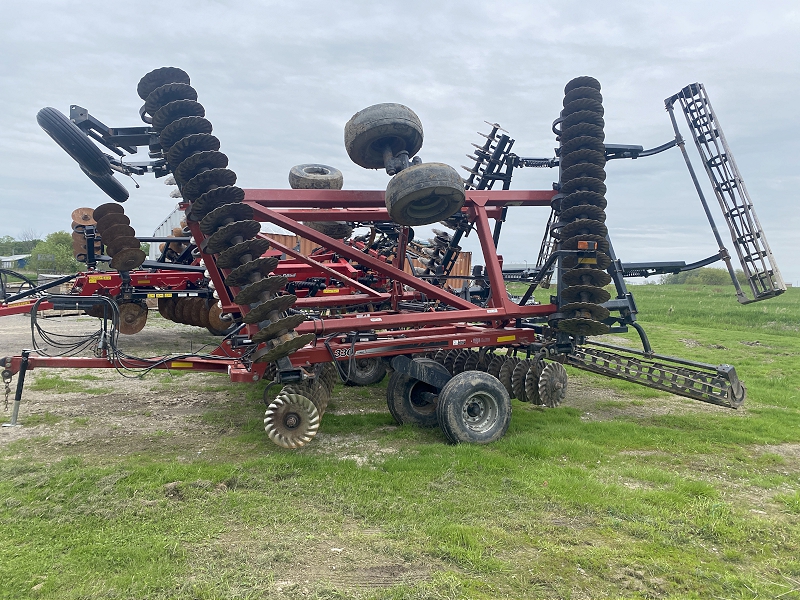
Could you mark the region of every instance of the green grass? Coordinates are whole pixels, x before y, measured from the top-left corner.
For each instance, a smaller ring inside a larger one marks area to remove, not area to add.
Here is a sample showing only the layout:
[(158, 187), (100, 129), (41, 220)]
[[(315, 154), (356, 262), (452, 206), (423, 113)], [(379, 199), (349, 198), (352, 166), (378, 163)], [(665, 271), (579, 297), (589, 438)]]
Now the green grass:
[[(230, 399), (197, 419), (206, 433), (195, 438), (159, 430), (126, 444), (53, 448), (51, 439), (8, 443), (0, 467), (0, 565), (1, 597), (16, 598), (616, 598), (800, 598), (800, 337), (800, 295), (796, 289), (773, 301), (741, 307), (728, 287), (640, 286), (633, 288), (645, 327), (657, 352), (713, 363), (733, 363), (749, 390), (744, 410), (679, 410), (666, 414), (648, 408), (683, 405), (663, 393), (573, 370), (571, 380), (609, 392), (592, 406), (592, 411), (613, 411), (614, 418), (593, 421), (572, 406), (543, 410), (514, 401), (512, 424), (505, 438), (490, 446), (448, 446), (440, 431), (396, 426), (383, 407), (386, 382), (373, 388), (337, 388), (317, 439), (299, 451), (277, 449), (263, 435), (261, 386), (225, 386), (220, 379), (203, 380), (208, 389), (228, 392)], [(636, 346), (636, 334), (623, 334), (618, 341)], [(193, 385), (191, 378), (179, 378), (180, 390)], [(42, 389), (59, 391), (58, 384), (47, 380)], [(380, 568), (393, 576), (375, 577)]]

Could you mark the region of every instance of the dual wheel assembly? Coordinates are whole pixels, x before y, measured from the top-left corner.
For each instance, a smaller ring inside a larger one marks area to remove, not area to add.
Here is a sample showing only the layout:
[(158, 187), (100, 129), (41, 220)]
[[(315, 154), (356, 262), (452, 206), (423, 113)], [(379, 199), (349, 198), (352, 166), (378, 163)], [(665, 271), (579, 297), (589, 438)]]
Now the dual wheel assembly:
[(463, 180), (454, 168), (442, 163), (423, 163), (417, 153), (421, 149), (423, 141), (423, 131), (420, 119), (409, 107), (395, 103), (385, 103), (368, 107), (355, 114), (346, 124), (344, 134), (345, 147), (353, 163), (367, 169), (384, 169), (392, 177), (386, 189), (385, 198), (386, 207), (390, 217), (395, 222), (404, 226), (412, 226), (429, 224), (444, 220), (461, 210), (465, 201), (465, 189)]

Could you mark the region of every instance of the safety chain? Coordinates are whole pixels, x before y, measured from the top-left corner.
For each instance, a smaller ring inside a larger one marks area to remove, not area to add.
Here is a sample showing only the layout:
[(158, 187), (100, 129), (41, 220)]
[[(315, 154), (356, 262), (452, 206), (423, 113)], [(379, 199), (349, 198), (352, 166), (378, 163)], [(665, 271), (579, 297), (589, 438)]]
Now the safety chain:
[(4, 370), (2, 373), (2, 377), (5, 388), (5, 394), (4, 411), (8, 412), (9, 401), (9, 397), (11, 393), (11, 389), (10, 384), (12, 380), (12, 375), (10, 371)]

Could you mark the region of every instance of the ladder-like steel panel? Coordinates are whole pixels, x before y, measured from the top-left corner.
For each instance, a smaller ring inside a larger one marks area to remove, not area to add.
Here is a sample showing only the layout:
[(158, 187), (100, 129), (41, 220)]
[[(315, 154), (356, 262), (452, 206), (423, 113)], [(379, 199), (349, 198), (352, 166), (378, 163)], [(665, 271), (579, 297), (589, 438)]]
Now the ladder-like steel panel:
[[(684, 152), (684, 157), (691, 172), (712, 226), (716, 231), (682, 142), (672, 110), (675, 100), (679, 102), (728, 227), (730, 231), (733, 244), (753, 295), (750, 300), (737, 284), (737, 297), (742, 304), (774, 297), (784, 292), (786, 287), (756, 214), (751, 200), (703, 84), (695, 83), (686, 87), (666, 101), (678, 142)], [(721, 241), (717, 235), (720, 248), (724, 251)]]

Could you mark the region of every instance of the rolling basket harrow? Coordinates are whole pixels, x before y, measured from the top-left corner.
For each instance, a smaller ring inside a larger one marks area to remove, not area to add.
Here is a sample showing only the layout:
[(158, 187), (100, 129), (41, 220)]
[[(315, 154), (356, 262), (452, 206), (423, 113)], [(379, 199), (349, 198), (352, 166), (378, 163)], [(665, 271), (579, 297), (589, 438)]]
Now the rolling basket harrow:
[[(554, 158), (524, 158), (511, 152), (514, 140), (496, 123), (473, 150), (466, 180), (447, 164), (422, 162), (423, 126), (414, 111), (400, 104), (377, 104), (355, 114), (345, 126), (345, 146), (353, 162), (367, 169), (384, 169), (391, 178), (385, 191), (344, 191), (341, 172), (325, 165), (300, 165), (290, 170), (290, 189), (241, 189), (186, 72), (169, 66), (147, 73), (138, 85), (144, 127), (109, 128), (81, 107), (72, 106), (70, 119), (50, 107), (39, 112), (39, 124), (115, 202), (73, 212), (76, 254), (83, 253), (88, 268), (70, 294), (41, 296), (33, 302), (32, 319), (43, 301), (54, 307), (80, 308), (101, 319), (100, 333), (92, 337), (95, 356), (71, 356), (74, 344), (58, 357), (28, 350), (2, 360), (6, 385), (18, 374), (12, 425), (16, 422), (26, 371), (37, 367), (110, 368), (141, 371), (157, 368), (225, 372), (236, 382), (271, 381), (265, 390), (265, 430), (273, 441), (286, 448), (300, 447), (315, 437), (336, 380), (372, 383), (391, 370), (387, 391), (388, 409), (398, 422), (440, 427), (450, 442), (488, 443), (504, 435), (511, 417), (511, 397), (548, 407), (558, 407), (568, 390), (564, 364), (733, 409), (743, 404), (746, 391), (731, 365), (710, 365), (654, 354), (643, 328), (636, 322), (637, 308), (623, 277), (676, 272), (723, 261), (732, 275), (739, 302), (753, 302), (783, 293), (784, 285), (703, 85), (694, 83), (666, 101), (676, 138), (654, 149), (605, 143), (601, 85), (591, 77), (577, 77), (566, 85), (561, 114), (552, 126), (559, 145)], [(694, 263), (623, 263), (616, 257), (606, 223), (606, 161), (649, 156), (676, 146), (681, 148), (720, 249), (718, 254)], [(147, 317), (137, 293), (158, 298), (162, 317), (216, 329), (225, 337), (212, 351), (139, 359), (119, 350), (117, 333), (132, 333)], [(171, 176), (187, 222), (171, 239), (137, 238), (120, 204), (129, 196), (113, 174)], [(529, 270), (507, 270), (496, 251), (508, 211), (538, 206), (551, 211), (536, 266)], [(752, 293), (750, 299), (739, 284), (687, 154), (672, 108), (680, 104), (718, 199)], [(451, 285), (462, 238), (471, 233), (477, 235), (484, 259), (461, 288)], [(515, 168), (558, 168), (559, 178), (551, 190), (511, 190)], [(643, 351), (609, 345), (593, 337), (631, 327), (639, 333)], [(308, 256), (261, 229), (265, 222), (318, 245)], [(147, 261), (138, 246), (143, 239), (163, 242), (162, 261)], [(414, 238), (413, 226), (442, 222), (428, 243)], [(506, 280), (528, 283), (524, 296), (513, 299), (506, 291)], [(531, 301), (538, 286), (555, 288), (547, 304)], [(134, 162), (122, 159), (146, 145), (149, 160)], [(97, 262), (110, 261), (111, 272), (95, 271)], [(369, 233), (352, 237), (355, 229), (367, 227)]]

